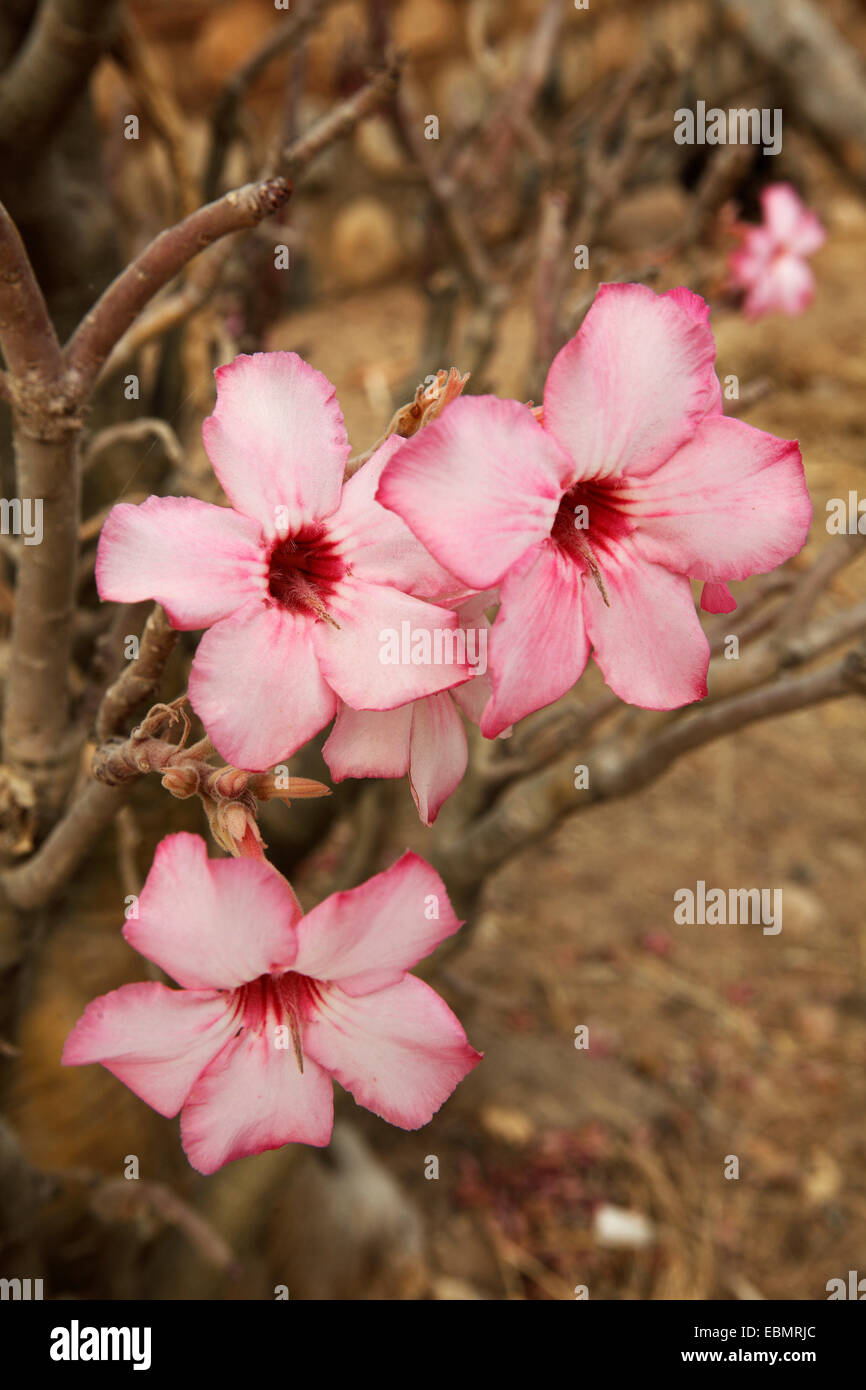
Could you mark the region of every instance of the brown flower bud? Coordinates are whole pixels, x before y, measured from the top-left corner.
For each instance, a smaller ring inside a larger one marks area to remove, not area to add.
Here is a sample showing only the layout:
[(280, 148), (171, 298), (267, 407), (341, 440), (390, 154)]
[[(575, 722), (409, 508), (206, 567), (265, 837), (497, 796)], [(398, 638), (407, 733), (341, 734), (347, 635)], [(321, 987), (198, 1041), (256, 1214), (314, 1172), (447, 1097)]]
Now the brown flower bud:
[(198, 774), (195, 768), (188, 765), (180, 765), (167, 768), (161, 778), (163, 787), (178, 799), (184, 799), (193, 795), (198, 790)]
[(233, 856), (263, 859), (266, 846), (259, 831), (254, 808), (245, 800), (231, 800), (213, 801), (209, 798), (203, 798), (212, 834), (219, 845)]

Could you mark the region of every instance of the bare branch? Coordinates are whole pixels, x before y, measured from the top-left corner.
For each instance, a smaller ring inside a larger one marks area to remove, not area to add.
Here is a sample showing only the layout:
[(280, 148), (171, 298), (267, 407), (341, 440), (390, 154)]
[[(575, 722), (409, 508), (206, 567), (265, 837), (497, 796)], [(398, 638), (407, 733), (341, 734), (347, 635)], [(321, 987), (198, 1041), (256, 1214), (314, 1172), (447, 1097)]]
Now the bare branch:
[[(33, 376), (40, 375), (49, 380), (57, 377), (61, 369), (60, 347), (44, 301), (26, 251), (16, 228), (6, 209), (0, 203), (0, 343), (9, 375), (23, 383)], [(11, 393), (16, 389), (10, 384)]]
[(7, 159), (16, 156), (31, 158), (40, 143), (50, 135), (53, 124), (62, 120), (65, 113), (84, 88), (94, 65), (111, 40), (118, 0), (42, 0), (34, 23), (14, 62), (0, 83), (0, 141)]
[(581, 757), (588, 769), (588, 786), (579, 792), (574, 789), (574, 753), (541, 772), (511, 786), (486, 814), (469, 827), (463, 827), (458, 841), (443, 846), (434, 860), (448, 882), (464, 890), (478, 883), (513, 854), (538, 841), (562, 821), (594, 804), (635, 792), (660, 777), (683, 754), (755, 722), (856, 693), (866, 695), (866, 647), (849, 652), (832, 666), (784, 679), (692, 713), (663, 727), (658, 734), (632, 747), (615, 734)]
[(303, 37), (322, 17), (334, 0), (302, 0), (301, 7), (285, 19), (281, 28), (267, 39), (235, 72), (224, 86), (214, 112), (210, 148), (204, 184), (206, 198), (214, 198), (217, 193), (221, 174), (227, 151), (237, 132), (239, 106), (249, 88), (253, 85), (269, 65)]
[(297, 177), (324, 150), (350, 132), (363, 120), (381, 107), (394, 93), (398, 84), (400, 69), (399, 59), (395, 58), (386, 69), (374, 75), (368, 83), (327, 115), (296, 141), (283, 149), (277, 161), (279, 170), (289, 177)]
[(64, 350), (64, 357), (71, 383), (77, 395), (84, 399), (109, 353), (153, 295), (184, 268), (187, 263), (213, 242), (233, 232), (254, 226), (286, 204), (291, 194), (291, 186), (285, 178), (273, 178), (246, 185), (201, 208), (171, 228), (164, 231), (114, 280), (79, 326)]
[(171, 626), (162, 608), (156, 604), (148, 619), (141, 637), (138, 660), (129, 662), (118, 678), (105, 693), (97, 717), (95, 727), (96, 737), (101, 743), (117, 732), (128, 717), (144, 702), (153, 698), (157, 692), (166, 663), (176, 643), (178, 633)]

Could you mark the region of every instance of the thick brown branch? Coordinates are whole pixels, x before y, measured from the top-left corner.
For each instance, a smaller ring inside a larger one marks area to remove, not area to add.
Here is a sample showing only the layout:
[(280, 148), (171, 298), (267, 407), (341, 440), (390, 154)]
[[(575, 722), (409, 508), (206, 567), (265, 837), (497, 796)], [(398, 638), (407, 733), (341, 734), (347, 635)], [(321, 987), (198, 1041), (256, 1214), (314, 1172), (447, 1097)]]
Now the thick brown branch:
[(72, 387), (79, 397), (85, 398), (109, 353), (148, 301), (208, 245), (233, 232), (254, 226), (286, 204), (291, 194), (291, 186), (285, 178), (273, 178), (246, 185), (199, 209), (173, 227), (164, 231), (115, 279), (80, 325), (65, 348), (64, 356)]
[(96, 781), (89, 781), (73, 802), (66, 815), (53, 829), (35, 854), (23, 864), (0, 874), (0, 885), (9, 901), (18, 908), (28, 910), (47, 904), (60, 894), (68, 880), (95, 845), (129, 793), (128, 787), (108, 786)]
[(111, 40), (118, 0), (42, 0), (34, 23), (14, 62), (0, 83), (0, 142), (7, 157), (34, 158), (40, 143), (48, 137), (55, 123), (60, 121), (83, 89), (96, 62)]
[(23, 384), (33, 375), (38, 374), (47, 379), (54, 379), (61, 370), (60, 348), (47, 309), (21, 238), (5, 207), (0, 203), (0, 343), (9, 375)]

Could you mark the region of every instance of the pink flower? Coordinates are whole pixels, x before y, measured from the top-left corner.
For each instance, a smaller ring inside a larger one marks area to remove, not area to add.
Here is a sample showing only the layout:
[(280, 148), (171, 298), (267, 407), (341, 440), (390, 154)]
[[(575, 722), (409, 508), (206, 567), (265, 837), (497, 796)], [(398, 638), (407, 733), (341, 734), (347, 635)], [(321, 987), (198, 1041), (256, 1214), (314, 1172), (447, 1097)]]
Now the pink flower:
[(732, 287), (746, 291), (743, 308), (747, 318), (754, 319), (773, 311), (796, 315), (804, 311), (813, 300), (815, 289), (814, 275), (804, 259), (822, 245), (826, 238), (826, 232), (816, 215), (805, 208), (792, 185), (781, 183), (766, 187), (761, 194), (763, 222), (759, 227), (741, 225), (737, 230), (743, 239), (742, 246), (729, 257), (729, 270)]
[(175, 628), (209, 628), (198, 647), (190, 678), (190, 697), (218, 751), (232, 764), (262, 770), (293, 753), (333, 719), (340, 699), (355, 708), (389, 709), (467, 679), (468, 669), (429, 664), (385, 665), (381, 660), (381, 632), (409, 623), (418, 632), (455, 627), (455, 613), (422, 600), (440, 592), (446, 577), (400, 521), (374, 501), (381, 469), (402, 443), (390, 438), (343, 487), (343, 474), (349, 451), (343, 419), (330, 382), (290, 351), (239, 357), (217, 371), (217, 405), (203, 428), (204, 443), (231, 509), (188, 498), (150, 498), (139, 506), (115, 506), (101, 535), (96, 574), (100, 597), (129, 603), (152, 597), (162, 603)]
[[(389, 711), (356, 711), (343, 704), (322, 752), (334, 780), (368, 777), (398, 778), (408, 774), (412, 795), (423, 824), (433, 825), (443, 804), (460, 783), (468, 763), (468, 747), (460, 711), (477, 725), (492, 692), (486, 673), (486, 644), (490, 626), (483, 611), (497, 600), (492, 590), (455, 604), (460, 628), (467, 632), (467, 651), (476, 673), (468, 682)], [(483, 636), (483, 668), (480, 659)]]
[(434, 990), (406, 971), (459, 927), (439, 876), (418, 856), (407, 852), (394, 866), (354, 889), (332, 895), (304, 917), (289, 884), (267, 864), (249, 859), (208, 860), (202, 838), (183, 833), (162, 840), (139, 901), (139, 918), (124, 927), (125, 940), (182, 985), (177, 991), (158, 983), (129, 984), (91, 1002), (67, 1039), (62, 1060), (67, 1066), (100, 1062), (161, 1115), (181, 1114), (181, 1142), (192, 1166), (210, 1174), (228, 1161), (291, 1143), (327, 1146), (333, 1126), (332, 1076), (366, 1108), (404, 1129), (426, 1124), (480, 1058), (454, 1015)]
[(733, 605), (724, 581), (771, 569), (801, 548), (812, 514), (798, 447), (721, 413), (720, 387), (713, 368), (715, 348), (705, 303), (684, 288), (658, 296), (642, 285), (603, 285), (578, 334), (560, 351), (549, 370), (541, 424), (526, 406), (489, 397), (462, 398), (405, 445), (384, 469), (377, 498), (400, 515), (439, 561), (463, 582), (479, 590), (501, 583), (501, 604), (490, 638), (489, 670), (494, 693), (480, 725), (488, 738), (564, 694), (580, 678), (591, 648), (610, 688), (630, 703), (665, 710), (705, 696), (709, 649), (692, 600), (689, 577), (707, 582), (704, 604), (714, 612)]

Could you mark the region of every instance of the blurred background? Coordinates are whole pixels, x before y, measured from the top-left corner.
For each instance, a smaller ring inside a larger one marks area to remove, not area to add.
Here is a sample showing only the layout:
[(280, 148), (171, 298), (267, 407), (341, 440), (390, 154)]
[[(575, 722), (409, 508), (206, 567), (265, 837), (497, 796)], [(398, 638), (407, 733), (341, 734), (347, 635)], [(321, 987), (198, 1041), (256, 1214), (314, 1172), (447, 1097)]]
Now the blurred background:
[[(0, 1080), (9, 1132), (0, 1215), (1, 1274), (44, 1274), (47, 1297), (260, 1299), (284, 1284), (294, 1299), (565, 1299), (583, 1284), (593, 1299), (824, 1299), (827, 1280), (865, 1266), (866, 1199), (864, 926), (866, 746), (862, 697), (840, 698), (745, 727), (586, 807), (575, 797), (533, 819), (534, 774), (651, 736), (649, 717), (608, 702), (594, 668), (570, 697), (495, 748), (472, 742), (470, 774), (431, 830), (420, 825), (406, 783), (343, 783), (327, 801), (265, 806), (262, 833), (305, 906), (390, 864), (407, 845), (436, 863), (470, 925), (458, 950), (443, 949), (422, 971), (452, 1005), (484, 1059), (424, 1131), (404, 1134), (340, 1097), (334, 1143), (326, 1152), (290, 1148), (239, 1161), (207, 1180), (186, 1165), (175, 1121), (159, 1118), (102, 1068), (60, 1069), (66, 1033), (93, 996), (142, 977), (144, 964), (121, 940), (124, 895), (138, 890), (159, 838), (177, 828), (208, 832), (201, 810), (145, 780), (57, 904), (40, 914), (37, 950), (8, 976), (15, 1001), (0, 1049)], [(161, 492), (219, 500), (199, 432), (214, 400), (213, 367), (242, 351), (294, 349), (334, 381), (355, 452), (369, 448), (427, 375), (450, 365), (472, 373), (469, 388), (539, 402), (550, 357), (578, 327), (600, 281), (636, 279), (661, 291), (683, 283), (709, 299), (720, 377), (737, 376), (740, 394), (725, 407), (771, 433), (800, 441), (817, 516), (807, 548), (775, 587), (734, 586), (752, 614), (742, 642), (765, 641), (825, 546), (825, 502), (863, 488), (866, 423), (866, 5), (849, 0), (731, 3), (534, 0), (351, 0), (277, 10), (271, 0), (126, 0), (87, 86), (43, 148), (7, 161), (0, 180), (64, 337), (115, 272), (163, 228), (215, 195), (259, 175), (275, 149), (295, 148), (398, 51), (402, 68), (397, 92), (298, 170), (290, 203), (156, 303), (185, 291), (185, 305), (122, 344), (103, 377), (87, 426), (76, 693), (86, 709), (118, 665), (123, 634), (141, 630), (146, 604), (115, 618), (95, 598), (92, 551), (108, 506)], [(757, 221), (762, 186), (788, 180), (829, 230), (815, 261), (817, 299), (802, 316), (747, 322), (725, 280), (735, 220)], [(702, 878), (709, 886), (782, 888), (784, 928), (675, 926), (672, 894)], [(675, 144), (674, 111), (696, 104), (783, 109), (783, 151)], [(866, 570), (856, 538), (815, 599), (818, 620), (863, 608)], [(463, 853), (477, 825), (490, 826), (508, 796), (508, 853)], [(0, 57), (11, 62), (35, 7), (14, 0), (0, 23)], [(166, 675), (163, 698), (182, 692), (197, 634), (183, 634)], [(292, 772), (331, 781), (316, 746), (293, 760)], [(127, 1155), (139, 1156), (141, 1182), (122, 1178)], [(11, 450), (4, 446), (5, 496), (12, 496)], [(707, 620), (718, 642), (735, 617)], [(275, 246), (288, 247), (289, 270), (275, 268)], [(589, 1027), (589, 1049), (574, 1047), (578, 1026)]]

